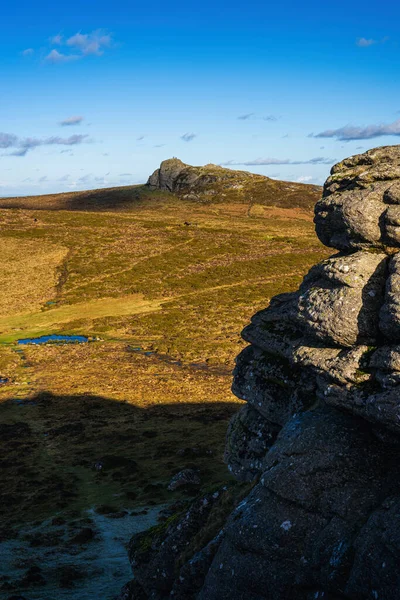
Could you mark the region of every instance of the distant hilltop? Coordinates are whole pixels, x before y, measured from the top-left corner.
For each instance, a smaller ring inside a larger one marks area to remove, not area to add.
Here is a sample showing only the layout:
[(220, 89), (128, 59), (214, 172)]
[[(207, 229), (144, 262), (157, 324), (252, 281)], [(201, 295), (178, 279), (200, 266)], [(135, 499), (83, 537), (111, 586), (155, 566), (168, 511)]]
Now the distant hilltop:
[(278, 206), (311, 208), (320, 197), (322, 189), (318, 186), (275, 180), (259, 174), (225, 168), (214, 164), (208, 164), (204, 166), (191, 166), (174, 157), (163, 161), (148, 179), (147, 186), (152, 190), (166, 191), (188, 200), (199, 201), (207, 203), (224, 202), (241, 202), (274, 205)]
[(141, 206), (153, 206), (160, 201), (165, 206), (168, 201), (203, 204), (244, 204), (250, 207), (260, 205), (287, 208), (299, 208), (311, 211), (322, 194), (322, 187), (308, 184), (280, 181), (258, 174), (225, 168), (217, 165), (193, 166), (187, 165), (177, 158), (172, 158), (162, 162), (160, 166), (149, 178), (146, 184), (135, 185), (32, 196), (8, 198), (0, 198), (0, 208), (18, 208), (40, 210), (87, 210), (91, 211), (112, 210), (131, 210)]

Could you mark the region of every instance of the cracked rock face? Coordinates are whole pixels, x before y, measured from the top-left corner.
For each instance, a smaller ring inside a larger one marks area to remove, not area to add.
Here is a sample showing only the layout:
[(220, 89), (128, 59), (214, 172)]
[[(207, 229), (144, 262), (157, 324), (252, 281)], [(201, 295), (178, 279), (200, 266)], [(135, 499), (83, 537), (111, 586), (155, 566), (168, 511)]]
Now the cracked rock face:
[[(233, 419), (228, 430), (225, 456), (229, 469), (239, 481), (255, 483), (249, 495), (234, 509), (214, 540), (208, 540), (202, 552), (182, 566), (175, 562), (175, 580), (160, 595), (153, 595), (151, 584), (146, 590), (148, 598), (173, 598), (181, 574), (190, 573), (197, 585), (184, 597), (202, 600), (310, 600), (316, 598), (330, 600), (399, 599), (400, 593), (400, 345), (400, 248), (400, 146), (379, 148), (345, 160), (334, 166), (315, 210), (316, 232), (324, 244), (336, 248), (339, 253), (311, 268), (297, 291), (272, 298), (269, 307), (256, 314), (241, 335), (250, 344), (237, 358), (232, 391), (247, 403)], [(173, 531), (166, 538), (167, 547), (173, 538)]]

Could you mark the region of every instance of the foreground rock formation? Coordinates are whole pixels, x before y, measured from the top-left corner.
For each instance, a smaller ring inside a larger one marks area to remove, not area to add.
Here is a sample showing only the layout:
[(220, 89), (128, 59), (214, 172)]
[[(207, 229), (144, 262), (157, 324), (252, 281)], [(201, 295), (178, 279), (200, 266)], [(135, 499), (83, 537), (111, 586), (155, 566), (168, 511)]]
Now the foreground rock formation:
[(247, 402), (231, 422), (227, 437), (226, 462), (238, 480), (253, 486), (244, 499), (233, 499), (227, 489), (197, 500), (183, 516), (178, 516), (162, 529), (131, 541), (130, 556), (137, 581), (125, 590), (125, 598), (224, 600), (396, 599), (400, 597), (400, 353), (400, 197), (400, 145), (372, 150), (345, 160), (334, 167), (315, 210), (316, 233), (323, 242), (341, 252), (313, 267), (304, 279), (298, 291), (273, 298), (268, 308), (255, 315), (242, 334), (250, 345), (238, 356), (233, 385), (233, 393)]

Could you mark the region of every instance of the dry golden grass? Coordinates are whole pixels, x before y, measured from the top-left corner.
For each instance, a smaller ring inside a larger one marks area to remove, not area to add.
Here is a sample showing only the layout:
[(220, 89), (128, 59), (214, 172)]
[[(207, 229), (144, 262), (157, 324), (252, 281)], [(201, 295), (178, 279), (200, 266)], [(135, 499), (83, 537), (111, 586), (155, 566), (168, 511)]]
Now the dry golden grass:
[(0, 237), (0, 314), (6, 318), (19, 313), (29, 313), (39, 309), (48, 299), (52, 297), (58, 280), (58, 270), (66, 256), (69, 248), (50, 243), (44, 245), (32, 240), (18, 240)]
[[(315, 237), (310, 209), (237, 201), (206, 205), (187, 202), (171, 196), (124, 189), (107, 196), (107, 191), (62, 197), (62, 205), (74, 210), (59, 210), (60, 197), (22, 199), (9, 204), (25, 208), (0, 209), (0, 376), (10, 380), (0, 387), (0, 420), (7, 425), (26, 423), (31, 431), (16, 447), (4, 441), (1, 452), (19, 467), (7, 472), (1, 503), (12, 508), (7, 515), (16, 522), (49, 516), (55, 511), (81, 510), (103, 501), (119, 507), (180, 498), (165, 489), (171, 475), (188, 464), (200, 467), (204, 486), (221, 484), (229, 478), (222, 460), (226, 423), (239, 404), (229, 391), (234, 358), (244, 345), (239, 333), (254, 312), (266, 306), (274, 294), (296, 288), (309, 267), (328, 254)], [(72, 346), (17, 346), (16, 339), (51, 333), (77, 333), (100, 337), (102, 341)], [(137, 472), (113, 468), (102, 477), (92, 469), (96, 460), (108, 454), (137, 463)], [(208, 449), (213, 454), (185, 459), (178, 452), (188, 446)]]
[[(155, 300), (145, 300), (141, 293), (119, 298), (101, 298), (73, 304), (69, 304), (38, 312), (25, 312), (21, 314), (0, 317), (0, 342), (12, 342), (23, 337), (30, 337), (45, 334), (51, 334), (59, 330), (61, 326), (79, 320), (88, 320), (105, 318), (129, 316), (151, 312), (162, 309), (162, 302)], [(29, 307), (21, 303), (17, 305), (24, 309)]]

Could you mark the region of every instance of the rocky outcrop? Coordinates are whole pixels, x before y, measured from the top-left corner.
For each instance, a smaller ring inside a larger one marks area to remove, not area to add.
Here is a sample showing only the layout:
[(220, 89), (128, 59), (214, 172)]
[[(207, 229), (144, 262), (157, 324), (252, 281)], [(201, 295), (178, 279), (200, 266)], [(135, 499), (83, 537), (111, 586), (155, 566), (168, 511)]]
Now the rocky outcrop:
[(187, 194), (192, 197), (198, 196), (206, 192), (209, 194), (213, 192), (212, 185), (223, 183), (227, 188), (240, 186), (245, 181), (249, 179), (257, 180), (261, 177), (251, 173), (226, 169), (220, 166), (212, 164), (205, 165), (204, 167), (196, 167), (188, 165), (176, 158), (172, 158), (162, 162), (160, 166), (149, 178), (147, 184), (152, 189), (158, 189), (175, 193), (180, 193)]
[[(233, 392), (247, 402), (231, 422), (227, 436), (226, 459), (229, 468), (240, 482), (253, 482), (252, 490), (234, 509), (214, 538), (204, 535), (204, 518), (198, 532), (203, 531), (204, 548), (184, 560), (169, 560), (173, 575), (162, 591), (152, 584), (149, 576), (141, 583), (149, 599), (174, 598), (182, 573), (189, 573), (196, 583), (183, 597), (201, 600), (310, 600), (316, 598), (331, 600), (397, 599), (400, 595), (400, 353), (400, 214), (397, 222), (397, 209), (400, 205), (400, 146), (379, 148), (348, 159), (334, 167), (315, 210), (316, 231), (322, 242), (340, 252), (310, 269), (298, 291), (273, 298), (268, 308), (255, 315), (242, 334), (249, 345), (238, 357), (234, 373)], [(168, 548), (186, 521), (179, 518), (163, 539)], [(152, 562), (164, 552), (160, 544), (153, 549)]]
[(276, 206), (310, 208), (314, 205), (321, 193), (321, 188), (313, 185), (274, 180), (264, 176), (244, 171), (235, 170), (212, 164), (201, 166), (191, 166), (176, 158), (172, 158), (162, 162), (160, 166), (148, 179), (147, 186), (153, 191), (169, 192), (184, 200), (205, 203), (214, 203), (233, 202), (251, 204), (260, 204)]
[(147, 184), (151, 189), (158, 189), (166, 191), (173, 192), (181, 187), (178, 182), (179, 177), (189, 166), (184, 163), (180, 160), (176, 158), (172, 158), (162, 162), (159, 169), (155, 170), (153, 174), (149, 178)]

